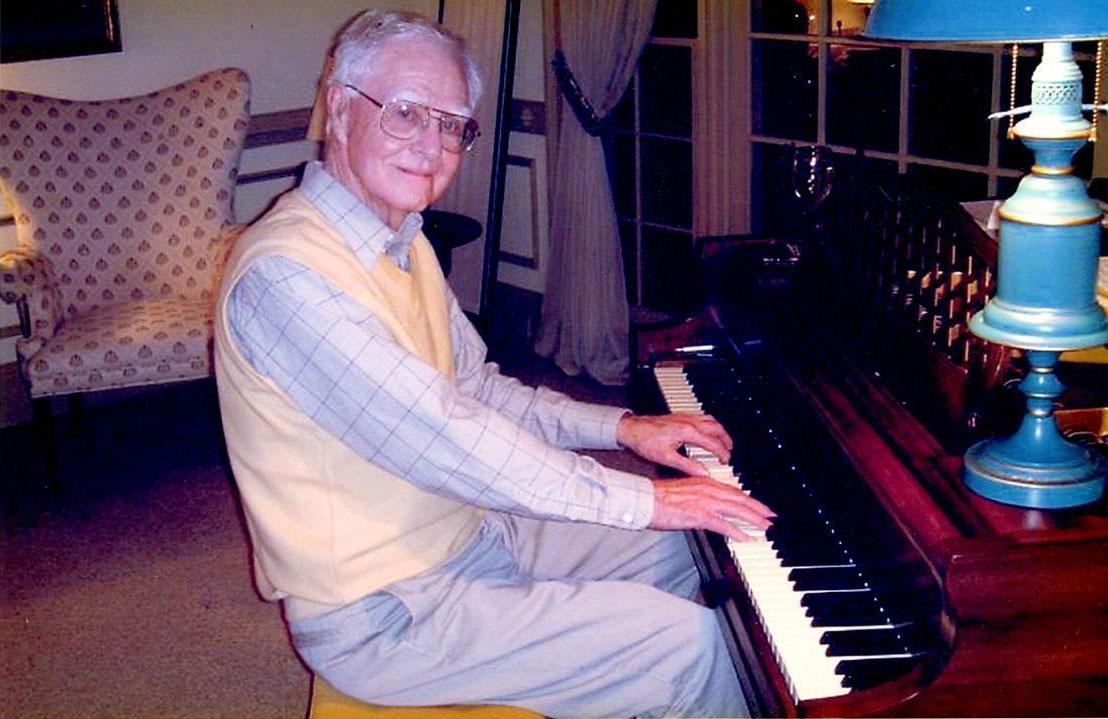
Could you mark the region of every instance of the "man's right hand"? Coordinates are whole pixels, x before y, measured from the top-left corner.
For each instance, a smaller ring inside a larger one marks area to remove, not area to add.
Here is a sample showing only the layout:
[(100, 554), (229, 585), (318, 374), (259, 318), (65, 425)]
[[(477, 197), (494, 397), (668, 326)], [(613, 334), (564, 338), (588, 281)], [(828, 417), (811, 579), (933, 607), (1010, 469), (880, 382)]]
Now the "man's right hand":
[(706, 477), (684, 477), (686, 478), (652, 480), (654, 488), (654, 514), (648, 528), (666, 530), (703, 529), (710, 530), (739, 541), (752, 541), (751, 537), (743, 532), (736, 526), (736, 522), (742, 522), (763, 529), (768, 527), (774, 514), (767, 506), (749, 496), (737, 488)]

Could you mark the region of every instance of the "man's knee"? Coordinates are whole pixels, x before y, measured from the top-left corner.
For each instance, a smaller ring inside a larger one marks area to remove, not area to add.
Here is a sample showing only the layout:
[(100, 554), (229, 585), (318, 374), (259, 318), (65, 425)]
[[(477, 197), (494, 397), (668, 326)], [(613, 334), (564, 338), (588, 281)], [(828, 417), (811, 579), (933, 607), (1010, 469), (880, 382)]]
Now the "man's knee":
[(722, 634), (718, 620), (714, 611), (694, 603), (686, 621), (686, 639), (682, 646), (685, 668), (675, 684), (676, 695), (671, 709), (676, 716), (747, 716), (746, 706), (732, 661)]

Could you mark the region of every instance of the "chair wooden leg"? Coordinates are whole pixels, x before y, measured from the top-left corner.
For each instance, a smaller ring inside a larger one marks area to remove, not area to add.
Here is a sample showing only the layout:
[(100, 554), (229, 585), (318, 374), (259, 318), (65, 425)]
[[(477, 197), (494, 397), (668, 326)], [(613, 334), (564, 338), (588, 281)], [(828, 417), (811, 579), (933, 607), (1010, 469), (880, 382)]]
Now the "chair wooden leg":
[(44, 466), (43, 486), (53, 491), (58, 491), (58, 455), (54, 432), (54, 424), (51, 399), (48, 397), (32, 399), (32, 416), (35, 432), (38, 437)]

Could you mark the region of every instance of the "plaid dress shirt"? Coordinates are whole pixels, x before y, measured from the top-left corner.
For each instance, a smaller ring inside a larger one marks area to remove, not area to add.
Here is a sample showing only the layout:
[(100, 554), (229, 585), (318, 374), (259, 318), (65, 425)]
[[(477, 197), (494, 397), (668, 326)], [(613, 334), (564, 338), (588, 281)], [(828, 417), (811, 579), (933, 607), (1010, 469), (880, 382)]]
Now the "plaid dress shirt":
[[(653, 513), (653, 489), (646, 478), (610, 469), (568, 448), (616, 449), (615, 428), (625, 410), (582, 403), (545, 388), (533, 389), (500, 374), (496, 365), (486, 361), (486, 347), (448, 288), (451, 338), (457, 379), (453, 381), (399, 345), (382, 322), (317, 273), (287, 258), (269, 255), (252, 264), (232, 288), (227, 307), (230, 332), (242, 354), (255, 370), (271, 379), (301, 411), (364, 458), (422, 488), (481, 507), (543, 518), (580, 520), (628, 528), (646, 527)], [(317, 163), (311, 163), (298, 190), (332, 223), (367, 270), (384, 255), (407, 270), (409, 246), (423, 225), (419, 214), (410, 214), (395, 233)]]

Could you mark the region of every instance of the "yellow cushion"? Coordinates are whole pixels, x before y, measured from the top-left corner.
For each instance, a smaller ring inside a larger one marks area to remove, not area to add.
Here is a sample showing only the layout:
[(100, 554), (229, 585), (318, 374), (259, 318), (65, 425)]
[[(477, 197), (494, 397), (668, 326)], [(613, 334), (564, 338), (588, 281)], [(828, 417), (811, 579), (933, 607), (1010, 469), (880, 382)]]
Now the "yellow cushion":
[(367, 704), (343, 694), (318, 677), (313, 677), (313, 681), (308, 719), (516, 719), (541, 719), (542, 715), (525, 709), (507, 706), (475, 705), (471, 706), (395, 707)]

